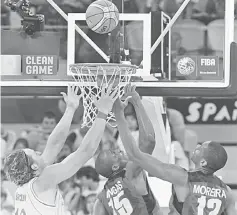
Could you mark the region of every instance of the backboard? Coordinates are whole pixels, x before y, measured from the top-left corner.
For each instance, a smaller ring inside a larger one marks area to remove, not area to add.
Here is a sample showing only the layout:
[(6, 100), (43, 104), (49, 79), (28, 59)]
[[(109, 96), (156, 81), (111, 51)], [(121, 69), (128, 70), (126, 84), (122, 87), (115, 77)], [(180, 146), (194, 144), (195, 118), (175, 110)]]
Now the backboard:
[[(237, 54), (237, 32), (237, 23), (234, 19), (234, 0), (225, 0), (226, 13), (225, 20), (211, 20), (207, 23), (195, 20), (179, 19), (190, 0), (185, 0), (172, 19), (165, 12), (139, 13), (120, 13), (121, 35), (121, 50), (128, 50), (131, 63), (137, 66), (137, 73), (132, 79), (140, 94), (146, 96), (207, 96), (211, 97), (232, 96), (237, 95), (237, 68), (236, 64)], [(56, 22), (55, 19), (53, 25), (46, 22), (45, 31), (32, 38), (28, 36), (23, 36), (17, 29), (13, 30), (8, 27), (2, 27), (2, 35), (1, 42), (2, 48), (1, 59), (2, 63), (1, 76), (2, 96), (24, 96), (28, 95), (49, 96), (59, 96), (59, 92), (65, 91), (67, 84), (74, 81), (70, 74), (69, 65), (76, 63), (105, 63), (109, 61), (109, 35), (98, 35), (87, 28), (85, 21), (85, 13), (64, 13), (66, 9), (50, 0), (48, 6), (61, 17), (67, 19), (67, 21)]]

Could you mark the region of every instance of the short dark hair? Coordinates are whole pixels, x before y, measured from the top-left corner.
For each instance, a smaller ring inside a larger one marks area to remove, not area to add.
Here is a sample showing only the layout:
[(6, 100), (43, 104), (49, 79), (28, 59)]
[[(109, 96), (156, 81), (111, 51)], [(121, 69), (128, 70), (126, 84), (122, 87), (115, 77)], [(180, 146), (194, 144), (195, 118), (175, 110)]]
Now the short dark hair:
[(16, 150), (16, 151), (10, 154), (5, 158), (4, 165), (4, 171), (8, 179), (9, 180), (16, 184), (17, 186), (21, 186), (28, 182), (33, 178), (35, 177), (34, 172), (31, 168), (31, 162), (29, 158), (24, 151), (25, 150)]
[(102, 175), (104, 177), (109, 178), (109, 177), (113, 172), (112, 168), (113, 164), (113, 163), (110, 159), (110, 157), (108, 160), (108, 154), (110, 153), (109, 150), (103, 150), (102, 152), (101, 150), (97, 157), (95, 163), (95, 168), (98, 174)]
[(78, 172), (76, 173), (76, 177), (79, 179), (84, 176), (88, 179), (92, 179), (94, 181), (99, 182), (100, 180), (99, 175), (96, 171), (95, 168), (94, 168), (90, 166), (85, 166), (81, 168), (80, 168)]
[(225, 166), (226, 162), (227, 162), (228, 156), (226, 151), (223, 146), (219, 143), (211, 141), (208, 145), (208, 147), (204, 152), (204, 157), (207, 162), (207, 167), (213, 170), (213, 171), (217, 171)]
[(29, 144), (27, 139), (23, 138), (18, 138), (15, 143), (13, 147), (13, 149), (15, 149), (17, 144), (19, 143), (19, 142), (24, 144), (25, 148), (29, 148)]
[(47, 111), (45, 112), (44, 113), (43, 119), (44, 118), (54, 119), (57, 120), (56, 115), (51, 111)]

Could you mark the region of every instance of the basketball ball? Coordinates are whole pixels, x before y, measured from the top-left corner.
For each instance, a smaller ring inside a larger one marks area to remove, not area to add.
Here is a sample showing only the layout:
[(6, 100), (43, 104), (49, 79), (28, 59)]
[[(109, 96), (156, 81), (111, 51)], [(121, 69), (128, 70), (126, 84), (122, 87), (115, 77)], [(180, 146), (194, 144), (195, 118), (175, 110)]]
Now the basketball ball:
[(119, 20), (119, 12), (116, 6), (111, 2), (107, 0), (98, 0), (89, 5), (89, 6), (86, 11), (86, 21), (89, 28), (95, 32), (101, 34), (105, 34), (110, 32), (115, 29), (118, 24)]

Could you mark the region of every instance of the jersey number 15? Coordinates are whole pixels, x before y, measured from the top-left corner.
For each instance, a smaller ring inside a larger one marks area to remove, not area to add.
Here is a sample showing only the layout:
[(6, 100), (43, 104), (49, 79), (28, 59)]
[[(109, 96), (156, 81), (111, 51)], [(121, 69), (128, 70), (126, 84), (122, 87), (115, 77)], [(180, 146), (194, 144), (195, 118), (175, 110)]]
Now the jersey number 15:
[[(110, 198), (110, 200), (108, 204), (113, 209), (113, 213), (114, 215), (118, 213), (120, 215), (131, 215), (133, 211), (133, 209), (130, 202), (127, 198), (122, 198), (123, 194), (124, 196), (124, 191), (122, 191), (124, 190), (120, 191), (117, 195), (112, 198)], [(115, 212), (116, 210), (117, 212), (117, 213)]]

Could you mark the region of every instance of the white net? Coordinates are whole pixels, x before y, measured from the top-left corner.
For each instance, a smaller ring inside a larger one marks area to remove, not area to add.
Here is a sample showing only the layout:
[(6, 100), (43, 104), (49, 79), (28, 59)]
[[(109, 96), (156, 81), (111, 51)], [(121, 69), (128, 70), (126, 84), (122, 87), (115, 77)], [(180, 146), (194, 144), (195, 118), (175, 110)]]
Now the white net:
[[(113, 89), (119, 88), (120, 97), (122, 97), (124, 93), (124, 86), (130, 82), (132, 74), (136, 74), (136, 66), (120, 64), (97, 64), (74, 64), (69, 67), (71, 74), (75, 81), (79, 82), (80, 89), (84, 92), (83, 105), (84, 107), (83, 122), (82, 126), (90, 127), (94, 121), (96, 117), (97, 113), (97, 109), (93, 102), (93, 98), (95, 97), (99, 99), (101, 94), (102, 86), (106, 86), (113, 85)], [(115, 118), (112, 112), (107, 116), (107, 120), (113, 127), (113, 122), (115, 122)]]

